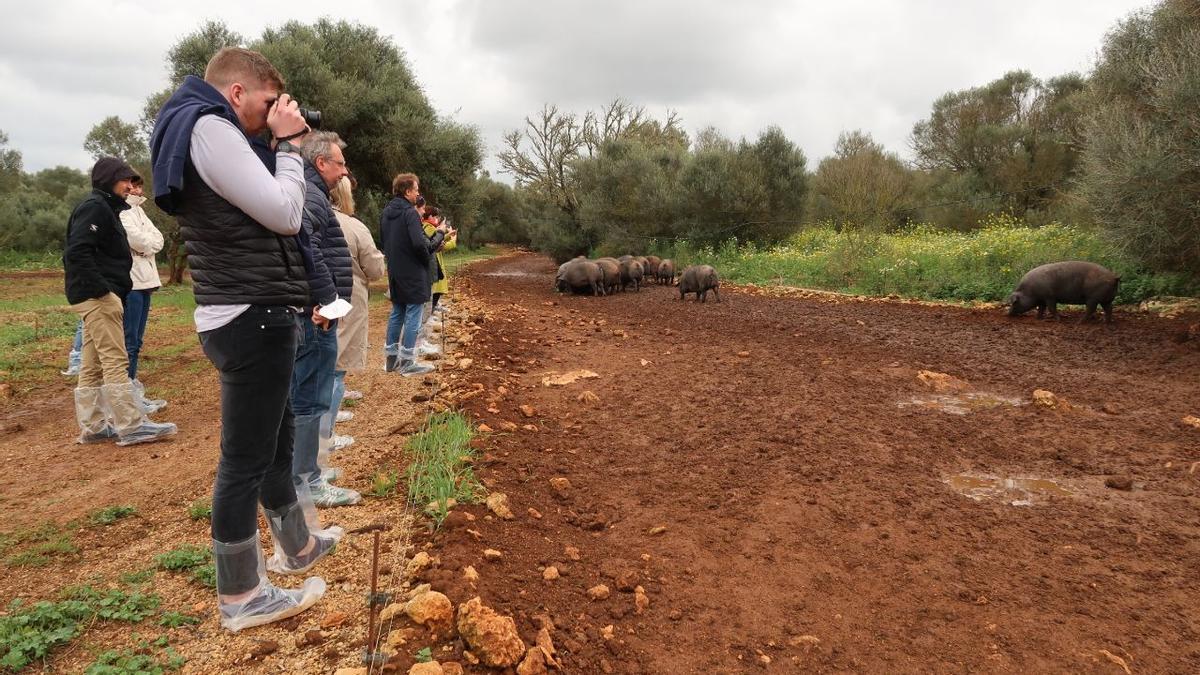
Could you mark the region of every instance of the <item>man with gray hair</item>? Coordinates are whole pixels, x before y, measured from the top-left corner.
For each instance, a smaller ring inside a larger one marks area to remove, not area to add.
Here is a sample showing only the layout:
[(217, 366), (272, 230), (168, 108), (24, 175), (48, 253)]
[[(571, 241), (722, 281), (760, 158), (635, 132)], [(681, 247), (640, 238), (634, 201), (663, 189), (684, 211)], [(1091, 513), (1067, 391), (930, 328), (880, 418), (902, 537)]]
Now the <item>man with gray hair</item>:
[(324, 316), (320, 311), (340, 298), (348, 302), (353, 286), (352, 261), (347, 242), (330, 203), (329, 190), (348, 173), (343, 150), (345, 144), (335, 132), (319, 131), (310, 134), (301, 150), (305, 163), (306, 188), (302, 218), (301, 239), (308, 239), (306, 265), (313, 306), (304, 309), (302, 342), (297, 350), (291, 385), (291, 404), (295, 417), (295, 429), (293, 446), (293, 475), (296, 480), (307, 482), (314, 502), (319, 508), (354, 504), (362, 500), (358, 492), (332, 486), (330, 481), (336, 479), (336, 471), (323, 475), (318, 463), (320, 419), (332, 405), (332, 392), (337, 353), (337, 319)]

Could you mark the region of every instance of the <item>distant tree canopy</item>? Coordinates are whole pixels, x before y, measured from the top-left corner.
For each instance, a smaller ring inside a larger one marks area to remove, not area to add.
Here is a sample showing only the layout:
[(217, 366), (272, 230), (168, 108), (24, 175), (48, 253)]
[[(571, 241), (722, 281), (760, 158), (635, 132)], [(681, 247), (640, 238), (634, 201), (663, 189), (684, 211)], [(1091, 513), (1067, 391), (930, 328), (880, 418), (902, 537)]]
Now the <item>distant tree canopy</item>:
[(19, 150), (8, 148), (8, 136), (0, 129), (0, 249), (13, 249), (25, 251), (43, 251), (61, 248), (65, 238), (67, 220), (73, 207), (90, 189), (90, 180), (84, 173), (72, 168), (60, 166), (30, 174), (23, 171), (23, 157)]
[(1082, 193), (1103, 228), (1130, 251), (1154, 268), (1184, 271), (1200, 277), (1200, 6), (1188, 0), (1168, 0), (1153, 8), (1139, 12), (1119, 24), (1106, 38), (1091, 83), (1088, 110), (1083, 126), (1086, 142), (1083, 153)]
[(523, 197), (530, 243), (560, 259), (595, 251), (616, 252), (644, 249), (650, 239), (684, 237), (703, 242), (714, 242), (731, 237), (766, 242), (782, 239), (801, 224), (807, 188), (806, 161), (802, 152), (775, 126), (765, 130), (755, 142), (732, 142), (713, 129), (703, 131), (692, 145), (674, 112), (659, 121), (640, 108), (618, 99), (597, 111), (579, 116), (546, 104), (537, 116), (526, 118), (524, 129), (508, 132), (499, 160), (502, 168), (513, 176)]

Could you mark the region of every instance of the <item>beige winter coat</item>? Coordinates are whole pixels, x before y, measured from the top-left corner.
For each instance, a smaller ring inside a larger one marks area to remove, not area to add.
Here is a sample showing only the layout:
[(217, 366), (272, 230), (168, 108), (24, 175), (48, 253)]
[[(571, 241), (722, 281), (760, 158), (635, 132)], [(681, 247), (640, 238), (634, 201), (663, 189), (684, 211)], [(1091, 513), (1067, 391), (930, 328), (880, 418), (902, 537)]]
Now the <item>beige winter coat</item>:
[(164, 247), (164, 237), (139, 205), (145, 202), (145, 197), (130, 194), (126, 201), (132, 207), (120, 213), (120, 219), (126, 233), (133, 261), (130, 274), (133, 290), (156, 289), (162, 285), (154, 255)]
[(386, 274), (386, 265), (383, 253), (379, 251), (367, 227), (360, 220), (336, 210), (335, 214), (344, 234), (352, 258), (353, 284), (350, 312), (339, 321), (337, 370), (352, 371), (361, 370), (366, 367), (369, 350), (368, 327), (368, 282), (383, 278)]

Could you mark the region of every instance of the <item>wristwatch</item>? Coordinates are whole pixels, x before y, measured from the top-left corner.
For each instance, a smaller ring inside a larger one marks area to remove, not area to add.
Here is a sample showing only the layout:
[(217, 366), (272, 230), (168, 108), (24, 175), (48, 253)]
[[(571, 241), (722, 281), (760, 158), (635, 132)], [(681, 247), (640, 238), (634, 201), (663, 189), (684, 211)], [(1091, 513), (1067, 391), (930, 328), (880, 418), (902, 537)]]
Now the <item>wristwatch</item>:
[(289, 141), (283, 139), (282, 141), (278, 141), (275, 147), (275, 151), (278, 153), (282, 152), (287, 153), (299, 153), (300, 149)]

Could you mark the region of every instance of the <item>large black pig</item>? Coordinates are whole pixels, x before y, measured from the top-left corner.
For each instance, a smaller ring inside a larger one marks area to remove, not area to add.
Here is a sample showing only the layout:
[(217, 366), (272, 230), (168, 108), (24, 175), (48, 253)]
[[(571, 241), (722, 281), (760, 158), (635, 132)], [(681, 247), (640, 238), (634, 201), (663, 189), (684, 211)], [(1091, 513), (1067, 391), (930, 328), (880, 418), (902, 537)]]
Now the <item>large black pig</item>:
[(719, 295), (719, 280), (716, 270), (708, 265), (694, 265), (686, 268), (680, 276), (678, 286), (681, 301), (686, 299), (686, 294), (695, 293), (699, 302), (706, 302), (706, 295), (710, 289), (713, 293), (717, 302), (720, 302)]
[(1047, 308), (1053, 318), (1060, 319), (1056, 304), (1082, 304), (1086, 306), (1086, 312), (1079, 322), (1093, 319), (1097, 305), (1103, 308), (1107, 322), (1112, 323), (1112, 304), (1116, 295), (1120, 278), (1101, 265), (1084, 261), (1067, 261), (1042, 265), (1026, 273), (1008, 299), (1009, 316), (1018, 316), (1036, 307), (1039, 319), (1043, 319)]
[(576, 259), (562, 265), (556, 278), (556, 289), (560, 292), (584, 293), (589, 291), (594, 295), (598, 296), (605, 295), (604, 286), (604, 274), (601, 268), (595, 262), (584, 259)]

